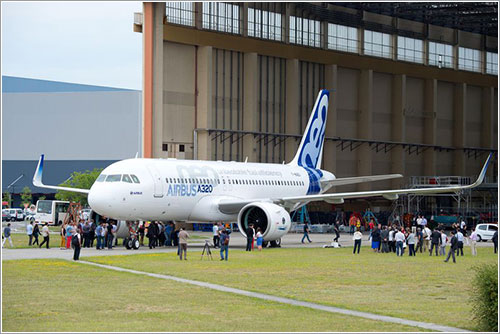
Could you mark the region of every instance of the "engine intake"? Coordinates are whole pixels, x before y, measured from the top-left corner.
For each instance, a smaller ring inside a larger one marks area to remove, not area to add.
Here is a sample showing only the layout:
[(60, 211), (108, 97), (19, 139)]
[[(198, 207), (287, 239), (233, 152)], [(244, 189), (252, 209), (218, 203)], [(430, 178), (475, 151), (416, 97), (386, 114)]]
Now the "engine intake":
[(250, 224), (253, 224), (256, 232), (259, 227), (260, 229), (265, 241), (270, 241), (279, 239), (287, 233), (291, 227), (291, 219), (289, 213), (282, 207), (272, 203), (262, 202), (253, 202), (242, 208), (238, 216), (238, 226), (241, 233), (246, 237), (246, 230)]

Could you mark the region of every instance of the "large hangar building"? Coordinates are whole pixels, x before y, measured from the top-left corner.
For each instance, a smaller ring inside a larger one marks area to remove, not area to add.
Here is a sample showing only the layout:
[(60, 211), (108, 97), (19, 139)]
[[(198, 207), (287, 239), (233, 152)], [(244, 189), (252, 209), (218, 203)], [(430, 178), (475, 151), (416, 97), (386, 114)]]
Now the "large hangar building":
[[(134, 30), (143, 34), (143, 153), (145, 157), (226, 160), (281, 163), (292, 159), (320, 88), (331, 90), (323, 167), (341, 177), (397, 173), (405, 175), (403, 179), (341, 187), (345, 191), (407, 186), (411, 181), (410, 176), (475, 176), (490, 151), (497, 152), (498, 128), (498, 72), (497, 3), (235, 3), (213, 2), (152, 3), (144, 2), (142, 13), (135, 13)], [(496, 183), (497, 161), (488, 173), (490, 183)]]
[(72, 172), (77, 171), (82, 172), (96, 168), (103, 168), (116, 161), (134, 157), (137, 153), (141, 154), (141, 92), (136, 90), (14, 77), (2, 76), (2, 192), (9, 192), (14, 195), (14, 206), (20, 206), (20, 193), (25, 186), (30, 187), (35, 200), (42, 195), (52, 199), (55, 191), (32, 186), (32, 179), (40, 154), (45, 154), (44, 183), (49, 184), (60, 184), (70, 177)]

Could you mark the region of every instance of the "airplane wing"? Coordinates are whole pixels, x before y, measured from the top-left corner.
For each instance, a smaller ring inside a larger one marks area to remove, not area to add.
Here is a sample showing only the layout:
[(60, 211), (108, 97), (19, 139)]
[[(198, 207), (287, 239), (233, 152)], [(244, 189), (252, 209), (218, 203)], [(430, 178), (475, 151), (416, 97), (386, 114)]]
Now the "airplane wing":
[(88, 194), (90, 190), (86, 189), (83, 189), (67, 187), (54, 186), (44, 185), (42, 181), (42, 177), (44, 160), (44, 156), (43, 153), (40, 157), (37, 167), (37, 168), (33, 177), (33, 185), (37, 187), (45, 188), (50, 189), (61, 190), (81, 193)]
[(346, 185), (359, 183), (370, 182), (385, 180), (397, 178), (401, 178), (404, 176), (400, 174), (390, 174), (386, 175), (380, 175), (366, 176), (356, 177), (338, 178), (334, 180), (321, 182), (322, 188), (324, 185), (328, 187)]
[(385, 190), (358, 192), (335, 193), (312, 195), (294, 196), (269, 199), (271, 198), (247, 200), (223, 200), (219, 202), (219, 208), (221, 212), (230, 213), (238, 212), (241, 208), (250, 203), (259, 201), (270, 202), (290, 208), (293, 210), (312, 201), (332, 201), (336, 200), (341, 202), (345, 199), (362, 198), (381, 196), (390, 200), (396, 200), (400, 195), (413, 194), (420, 194), (422, 195), (451, 192), (455, 192), (476, 187), (483, 182), (489, 164), (493, 154), (490, 153), (477, 179), (473, 184), (464, 186), (439, 187), (420, 189), (407, 189)]

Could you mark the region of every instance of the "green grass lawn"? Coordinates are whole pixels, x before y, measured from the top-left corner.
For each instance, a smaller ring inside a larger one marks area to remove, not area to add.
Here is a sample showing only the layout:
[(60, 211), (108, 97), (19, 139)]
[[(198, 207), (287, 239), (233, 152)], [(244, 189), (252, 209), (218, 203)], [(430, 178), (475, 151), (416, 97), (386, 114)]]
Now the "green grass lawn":
[(359, 255), (353, 256), (352, 248), (332, 249), (266, 249), (262, 252), (246, 252), (238, 250), (230, 251), (230, 262), (220, 262), (215, 255), (216, 261), (200, 261), (200, 251), (190, 251), (188, 257), (191, 261), (186, 263), (178, 260), (175, 253), (101, 257), (90, 258), (91, 261), (150, 272), (167, 274), (290, 298), (357, 310), (468, 329), (473, 329), (471, 321), (471, 306), (469, 302), (471, 282), (474, 273), (473, 266), (482, 263), (497, 263), (497, 258), (491, 248), (479, 248), (477, 257), (471, 257), (469, 248), (465, 249), (466, 256), (457, 258), (457, 263), (444, 263), (443, 258), (420, 254), (416, 257), (398, 257), (393, 254), (374, 254), (365, 246)]
[[(28, 246), (29, 237), (24, 233), (12, 233), (11, 236), (13, 243), (15, 249), (28, 248), (34, 248), (38, 247), (37, 245), (33, 246)], [(50, 241), (49, 243), (50, 247), (54, 247), (56, 248), (60, 246), (60, 240), (61, 242), (60, 235), (58, 234), (52, 234), (51, 232), (50, 237)], [(39, 243), (39, 244), (43, 242), (43, 238), (41, 235), (38, 237)], [(6, 248), (10, 248), (10, 245), (8, 241), (4, 244)]]
[[(103, 332), (120, 331), (162, 332), (167, 331), (305, 331), (419, 331), (417, 328), (341, 315), (230, 294), (176, 282), (93, 267), (85, 264), (61, 260), (26, 260), (4, 261), (2, 275), (2, 331), (45, 331), (50, 332), (99, 331)], [(174, 262), (172, 258), (153, 254), (140, 259), (163, 266)], [(194, 261), (178, 263), (185, 268), (201, 264)], [(221, 270), (223, 265), (233, 267), (233, 262), (218, 265)], [(217, 264), (204, 262), (209, 267)]]

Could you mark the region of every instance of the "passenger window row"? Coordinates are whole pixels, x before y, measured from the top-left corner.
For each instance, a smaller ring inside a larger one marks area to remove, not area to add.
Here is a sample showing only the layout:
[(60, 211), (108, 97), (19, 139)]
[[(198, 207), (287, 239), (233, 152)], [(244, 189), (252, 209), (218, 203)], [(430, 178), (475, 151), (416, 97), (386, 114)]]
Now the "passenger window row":
[(137, 176), (132, 174), (131, 175), (125, 174), (109, 174), (111, 175), (100, 174), (96, 181), (99, 182), (118, 182), (135, 183), (139, 184), (140, 182)]
[[(259, 180), (237, 179), (227, 179), (227, 184), (240, 185), (260, 185), (283, 186), (303, 186), (306, 184), (302, 181), (286, 180)], [(217, 184), (221, 184), (220, 180), (218, 179), (182, 178), (166, 178), (166, 183), (198, 183)], [(226, 179), (222, 178), (222, 184), (226, 184)]]

